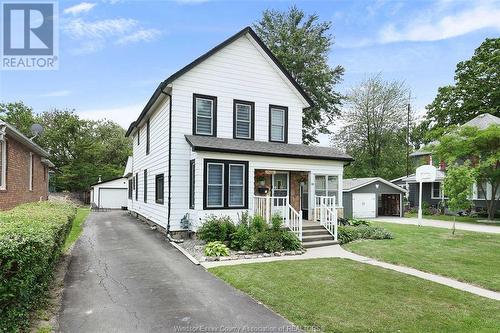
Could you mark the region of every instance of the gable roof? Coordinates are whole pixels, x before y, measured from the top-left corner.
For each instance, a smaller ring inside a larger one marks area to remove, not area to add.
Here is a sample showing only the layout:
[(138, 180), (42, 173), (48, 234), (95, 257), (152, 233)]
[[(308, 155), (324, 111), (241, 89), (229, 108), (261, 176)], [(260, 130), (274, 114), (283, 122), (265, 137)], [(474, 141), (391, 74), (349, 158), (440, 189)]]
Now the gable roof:
[(467, 126), (476, 127), (482, 130), (487, 128), (490, 125), (495, 124), (499, 124), (500, 126), (500, 118), (488, 113), (484, 113), (477, 116), (471, 120), (462, 125)]
[(136, 125), (140, 123), (147, 114), (152, 106), (160, 95), (166, 86), (214, 54), (225, 47), (246, 34), (250, 35), (264, 51), (283, 74), (311, 107), (314, 106), (314, 102), (310, 97), (292, 76), (289, 72), (279, 61), (259, 37), (251, 27), (247, 26), (236, 34), (230, 37), (193, 61), (168, 77), (167, 79), (160, 83), (135, 122), (132, 122), (127, 131), (126, 136), (130, 135)]
[(227, 153), (237, 153), (253, 155), (281, 157), (286, 157), (312, 159), (328, 160), (345, 161), (349, 162), (354, 160), (351, 156), (332, 148), (327, 147), (313, 146), (301, 144), (289, 144), (272, 142), (244, 140), (240, 139), (232, 139), (204, 136), (184, 135), (187, 141), (194, 151), (207, 151)]
[(349, 192), (363, 187), (373, 183), (376, 182), (380, 182), (401, 191), (402, 192), (407, 192), (406, 190), (380, 177), (369, 177), (365, 178), (361, 178), (343, 179), (343, 192)]
[(100, 185), (114, 181), (122, 179), (125, 181), (127, 181), (127, 178), (126, 178), (122, 176), (121, 177), (117, 177), (103, 181), (95, 183), (90, 185), (91, 188), (97, 185)]

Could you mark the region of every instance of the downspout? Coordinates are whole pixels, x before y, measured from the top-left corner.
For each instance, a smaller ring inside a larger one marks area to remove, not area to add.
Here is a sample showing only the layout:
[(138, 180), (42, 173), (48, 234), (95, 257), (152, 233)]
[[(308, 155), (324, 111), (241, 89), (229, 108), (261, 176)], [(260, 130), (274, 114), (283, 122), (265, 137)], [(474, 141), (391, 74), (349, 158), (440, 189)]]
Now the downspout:
[(167, 220), (167, 228), (166, 232), (168, 237), (170, 234), (171, 210), (171, 165), (172, 137), (172, 95), (167, 93), (163, 91), (163, 88), (159, 91), (169, 97), (169, 130), (168, 153), (168, 174), (167, 178), (168, 184), (168, 199), (167, 197), (168, 202), (167, 207), (168, 207)]

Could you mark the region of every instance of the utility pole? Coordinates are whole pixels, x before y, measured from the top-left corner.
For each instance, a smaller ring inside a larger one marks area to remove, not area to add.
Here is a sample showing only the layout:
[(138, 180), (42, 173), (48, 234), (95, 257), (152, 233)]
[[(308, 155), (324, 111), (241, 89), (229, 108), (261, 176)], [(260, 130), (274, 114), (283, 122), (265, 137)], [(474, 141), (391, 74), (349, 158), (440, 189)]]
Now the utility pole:
[(410, 107), (411, 99), (411, 90), (409, 93), (409, 98), (407, 106), (407, 128), (406, 147), (406, 172), (407, 178), (409, 175), (409, 164), (410, 136), (410, 119), (411, 105)]

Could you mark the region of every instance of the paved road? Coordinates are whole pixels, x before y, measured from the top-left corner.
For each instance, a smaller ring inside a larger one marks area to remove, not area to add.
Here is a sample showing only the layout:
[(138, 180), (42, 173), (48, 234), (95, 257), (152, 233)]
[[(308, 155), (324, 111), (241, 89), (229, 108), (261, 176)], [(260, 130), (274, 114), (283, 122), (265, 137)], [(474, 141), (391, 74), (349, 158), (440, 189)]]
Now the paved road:
[(91, 213), (86, 223), (82, 237), (76, 243), (65, 281), (65, 287), (60, 317), (60, 332), (171, 332), (192, 331), (223, 327), (246, 327), (263, 328), (258, 332), (265, 331), (274, 332), (292, 324), (260, 304), (206, 272), (202, 267), (194, 265), (163, 239), (159, 232), (149, 230), (148, 226), (128, 216), (125, 211)]
[[(456, 222), (456, 229), (460, 230), (491, 233), (496, 233), (500, 234), (500, 226), (496, 225), (479, 224), (473, 223)], [(418, 225), (418, 219), (416, 218), (387, 217), (384, 216), (372, 220), (376, 221), (403, 224)], [(423, 219), (422, 226), (427, 226), (443, 228), (451, 229), (453, 225), (453, 222), (449, 221), (434, 220), (428, 219)]]

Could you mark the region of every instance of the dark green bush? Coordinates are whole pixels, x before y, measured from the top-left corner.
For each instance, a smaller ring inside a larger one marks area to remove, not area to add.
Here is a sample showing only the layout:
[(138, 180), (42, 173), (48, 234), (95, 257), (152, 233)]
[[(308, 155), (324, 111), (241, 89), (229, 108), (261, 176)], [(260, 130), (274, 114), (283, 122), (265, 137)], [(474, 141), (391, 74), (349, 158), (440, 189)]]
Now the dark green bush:
[(393, 237), (392, 233), (381, 227), (362, 225), (357, 226), (338, 226), (338, 239), (341, 245), (358, 239), (392, 239)]
[(0, 213), (0, 332), (13, 332), (24, 330), (28, 324), (28, 314), (43, 298), (46, 292), (48, 284), (52, 277), (53, 269), (61, 253), (66, 238), (71, 228), (71, 223), (76, 213), (75, 207), (67, 204), (47, 202), (21, 205), (9, 211)]
[(208, 217), (200, 228), (198, 229), (197, 234), (199, 238), (207, 242), (219, 241), (224, 242), (230, 242), (232, 234), (236, 231), (236, 227), (233, 222), (231, 218), (227, 216), (218, 217), (213, 215)]
[(257, 232), (262, 232), (268, 228), (268, 226), (264, 218), (259, 215), (257, 215), (253, 217), (251, 223), (251, 229), (255, 230)]
[(252, 233), (250, 228), (247, 224), (241, 223), (237, 226), (237, 227), (236, 231), (231, 235), (231, 238), (230, 247), (235, 250), (249, 250), (250, 248), (249, 241)]
[(281, 233), (281, 239), (282, 245), (285, 250), (291, 250), (289, 251), (295, 250), (299, 250), (303, 247), (299, 239), (292, 232), (288, 231), (285, 231)]
[(273, 215), (271, 218), (271, 229), (275, 231), (278, 231), (282, 229), (283, 225), (283, 218), (278, 214), (273, 214)]

